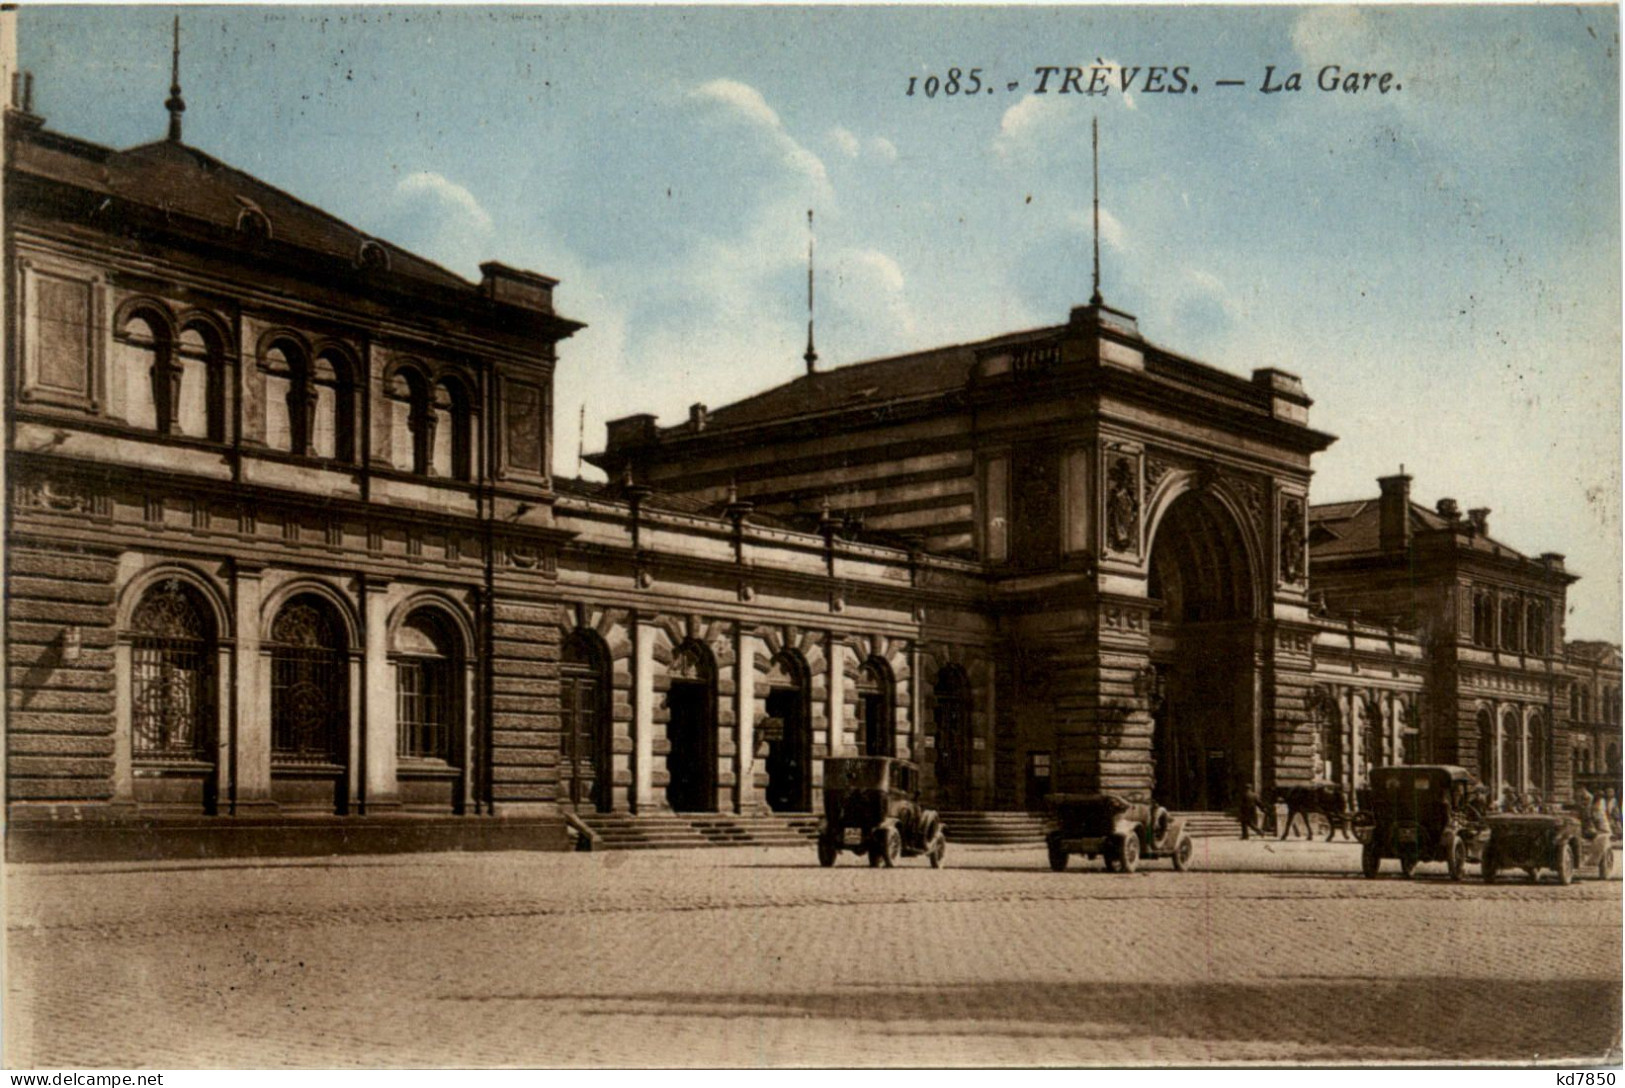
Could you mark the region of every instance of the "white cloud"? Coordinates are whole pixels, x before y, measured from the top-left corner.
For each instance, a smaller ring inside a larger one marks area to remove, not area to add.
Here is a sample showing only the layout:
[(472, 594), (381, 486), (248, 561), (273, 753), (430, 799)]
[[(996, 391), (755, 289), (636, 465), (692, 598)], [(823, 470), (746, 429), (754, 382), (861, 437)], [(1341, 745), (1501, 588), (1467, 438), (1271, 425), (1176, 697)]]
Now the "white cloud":
[(883, 137), (873, 137), (869, 142), (869, 147), (876, 156), (888, 162), (895, 162), (898, 158), (898, 151), (895, 145), (889, 140)]
[[(1127, 238), (1126, 229), (1118, 218), (1107, 208), (1103, 206), (1100, 210), (1100, 232), (1102, 240), (1111, 248), (1120, 252), (1127, 250)], [(1067, 223), (1074, 229), (1086, 234), (1093, 234), (1093, 208), (1079, 211), (1072, 211), (1067, 214)]]
[(836, 146), (839, 151), (847, 157), (853, 159), (857, 158), (861, 152), (862, 144), (856, 135), (844, 128), (838, 126), (830, 131), (829, 138)]
[(491, 217), (467, 188), (434, 172), (422, 171), (403, 177), (396, 187), (397, 193), (404, 197), (429, 196), (450, 209), (467, 217), (471, 225), (483, 232), (489, 232), (493, 225)]
[(1041, 123), (1043, 119), (1051, 115), (1055, 108), (1049, 96), (1039, 96), (1030, 93), (1002, 114), (997, 140), (1002, 153), (1011, 141), (1019, 140)]
[(720, 78), (702, 83), (689, 92), (689, 97), (700, 102), (718, 106), (734, 117), (763, 130), (779, 148), (785, 164), (793, 170), (810, 178), (822, 188), (828, 185), (827, 171), (821, 159), (793, 138), (785, 128), (779, 115), (755, 88), (735, 80)]
[(745, 119), (776, 131), (782, 131), (782, 122), (777, 112), (770, 107), (761, 93), (751, 86), (731, 79), (720, 78), (708, 81), (695, 88), (691, 93), (692, 97), (721, 104)]

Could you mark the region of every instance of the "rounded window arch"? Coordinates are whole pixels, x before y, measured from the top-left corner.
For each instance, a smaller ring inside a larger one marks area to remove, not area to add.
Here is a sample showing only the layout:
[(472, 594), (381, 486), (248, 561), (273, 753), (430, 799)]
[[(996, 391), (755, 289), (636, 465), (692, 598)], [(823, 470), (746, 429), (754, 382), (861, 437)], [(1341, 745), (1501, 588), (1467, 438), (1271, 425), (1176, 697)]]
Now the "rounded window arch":
[(347, 349), (329, 345), (321, 348), (316, 352), (310, 373), (312, 410), (311, 415), (311, 452), (316, 456), (348, 463), (356, 459), (356, 399), (358, 367)]
[(1501, 744), (1501, 778), (1500, 785), (1503, 791), (1520, 792), (1524, 785), (1521, 728), (1517, 712), (1509, 707), (1502, 715), (1501, 724), (1502, 731)]
[(611, 669), (609, 652), (596, 632), (579, 629), (566, 638), (561, 649), (560, 675), (561, 747), (561, 785), (560, 800), (580, 809), (608, 812), (612, 807), (613, 772), (612, 768)]
[(315, 402), (310, 380), (310, 364), (308, 352), (299, 341), (289, 336), (278, 336), (267, 343), (261, 354), (261, 366), (265, 376), (266, 443), (270, 448), (302, 455), (309, 454), (313, 435)]
[(1495, 761), (1496, 745), (1496, 734), (1493, 716), (1487, 708), (1481, 708), (1476, 715), (1476, 723), (1478, 735), (1477, 757), (1478, 761), (1477, 771), (1480, 781), (1487, 787), (1493, 787), (1496, 773)]
[(217, 631), (211, 608), (194, 587), (170, 577), (145, 591), (130, 616), (128, 630), (131, 652), (131, 756), (136, 762), (212, 762), (214, 758), (218, 700), (216, 686)]
[(890, 668), (879, 658), (871, 657), (861, 664), (858, 671), (856, 688), (858, 703), (857, 711), (860, 730), (859, 747), (866, 756), (894, 756), (896, 752), (895, 723), (895, 687)]
[(766, 674), (759, 678), (764, 700), (763, 733), (758, 743), (765, 744), (766, 802), (772, 811), (807, 811), (812, 805), (812, 751), (810, 671), (802, 654), (793, 648), (781, 648), (771, 659)]
[(462, 640), (453, 622), (436, 608), (420, 606), (409, 613), (394, 631), (393, 649), (396, 678), (398, 756), (405, 761), (433, 761), (451, 765), (460, 763), (459, 727), (463, 717), (462, 667), (463, 655)]
[(174, 359), (175, 335), (169, 314), (156, 303), (142, 301), (126, 307), (119, 315), (115, 327), (113, 364), (123, 376), (126, 402), (125, 419), (133, 427), (171, 434), (175, 423), (175, 406), (179, 393), (179, 369)]
[(175, 413), (180, 433), (219, 442), (226, 439), (226, 409), (227, 385), (225, 339), (213, 321), (197, 315), (183, 322), (178, 342), (179, 388)]
[(1547, 733), (1542, 715), (1536, 713), (1531, 715), (1527, 723), (1528, 735), (1527, 741), (1528, 757), (1528, 784), (1531, 789), (1541, 791), (1543, 795), (1547, 787), (1546, 778), (1546, 739)]
[(395, 365), (386, 377), (386, 385), (391, 411), (391, 458), (396, 467), (420, 475), (427, 475), (431, 471), (436, 441), (437, 421), (434, 402), (435, 388), (422, 366), (413, 361)]
[(441, 376), (434, 389), (434, 409), (435, 419), (433, 459), (433, 470), (435, 474), (459, 481), (471, 480), (472, 424), (473, 397), (466, 382), (456, 374)]
[(331, 765), (345, 762), (349, 732), (348, 643), (344, 621), (333, 604), (317, 593), (305, 592), (291, 597), (280, 608), (272, 624), (269, 641), (272, 677), (271, 704), (273, 765)]

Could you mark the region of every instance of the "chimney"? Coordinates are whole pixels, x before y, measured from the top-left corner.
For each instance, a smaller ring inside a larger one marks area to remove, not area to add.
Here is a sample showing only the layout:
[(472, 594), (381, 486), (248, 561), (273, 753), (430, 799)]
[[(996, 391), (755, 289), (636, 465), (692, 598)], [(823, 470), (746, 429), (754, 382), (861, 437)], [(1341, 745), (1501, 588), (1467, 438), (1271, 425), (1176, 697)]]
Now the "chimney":
[(1491, 512), (1490, 508), (1474, 508), (1467, 511), (1475, 535), (1488, 536), (1488, 517)]
[(708, 409), (704, 403), (695, 403), (690, 406), (689, 413), (689, 423), (692, 430), (696, 432), (702, 431), (706, 428)]
[(1410, 541), (1409, 507), (1411, 476), (1402, 473), (1397, 475), (1379, 478), (1378, 482), (1381, 492), (1379, 511), (1379, 547), (1384, 551), (1402, 551), (1408, 548)]
[(1452, 498), (1440, 498), (1436, 504), (1436, 513), (1442, 518), (1453, 523), (1460, 519), (1460, 511), (1457, 501)]

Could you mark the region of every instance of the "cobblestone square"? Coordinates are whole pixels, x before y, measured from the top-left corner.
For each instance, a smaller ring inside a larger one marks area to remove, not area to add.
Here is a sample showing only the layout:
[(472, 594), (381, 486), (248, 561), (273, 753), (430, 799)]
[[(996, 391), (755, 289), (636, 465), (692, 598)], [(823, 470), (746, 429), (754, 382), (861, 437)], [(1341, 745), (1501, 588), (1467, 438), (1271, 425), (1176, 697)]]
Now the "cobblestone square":
[(957, 848), (941, 872), (916, 861), (878, 872), (851, 860), (820, 870), (811, 847), (587, 854), (448, 854), (310, 862), (9, 866), (5, 1059), (9, 1067), (1027, 1065), (1618, 1062), (1621, 1013), (1621, 882), (1451, 884), (1440, 866), (1423, 866), (1415, 880), (1359, 878), (1356, 850), (1344, 844), (1199, 841), (1196, 871), (1178, 875), (1159, 862), (1127, 877), (1079, 867), (1051, 874), (1040, 849)]

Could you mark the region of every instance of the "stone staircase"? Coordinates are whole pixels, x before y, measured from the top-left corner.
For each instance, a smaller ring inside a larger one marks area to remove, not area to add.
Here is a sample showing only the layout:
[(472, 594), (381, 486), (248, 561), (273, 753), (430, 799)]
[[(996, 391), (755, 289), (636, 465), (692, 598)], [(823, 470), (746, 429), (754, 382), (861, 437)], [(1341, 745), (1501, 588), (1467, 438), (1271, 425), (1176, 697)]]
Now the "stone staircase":
[(1022, 811), (983, 811), (954, 810), (939, 812), (945, 827), (948, 841), (962, 845), (1029, 845), (1042, 843), (1051, 823), (1046, 814)]
[(1196, 812), (1171, 813), (1172, 817), (1184, 819), (1187, 832), (1194, 838), (1240, 838), (1240, 822), (1235, 816), (1222, 812), (1200, 811)]
[(805, 846), (816, 842), (817, 817), (805, 814), (785, 815), (775, 814), (744, 816), (721, 814), (646, 814), (613, 813), (584, 815), (579, 818), (593, 833), (592, 850), (670, 849), (737, 846)]

